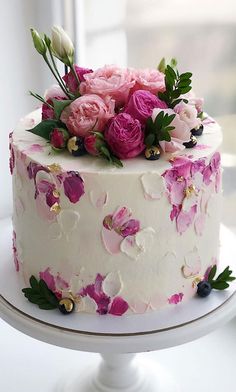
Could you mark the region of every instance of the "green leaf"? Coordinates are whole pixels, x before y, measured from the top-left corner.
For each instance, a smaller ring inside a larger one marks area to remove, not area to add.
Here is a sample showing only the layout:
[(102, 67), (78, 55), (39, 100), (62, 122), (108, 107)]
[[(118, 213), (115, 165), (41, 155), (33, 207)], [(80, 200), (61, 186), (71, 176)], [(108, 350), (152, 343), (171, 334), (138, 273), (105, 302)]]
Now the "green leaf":
[(165, 131), (169, 131), (168, 132), (176, 128), (173, 126), (167, 126), (166, 128), (165, 126)]
[(54, 309), (58, 307), (59, 300), (58, 299), (55, 295), (48, 287), (45, 281), (41, 279), (40, 279), (38, 283), (37, 279), (33, 276), (31, 276), (30, 281), (30, 283), (31, 287), (22, 289), (22, 291), (27, 299), (32, 303), (37, 304), (40, 308), (45, 309)]
[(61, 100), (53, 99), (52, 102), (53, 100), (54, 113), (57, 120), (59, 120), (62, 112), (72, 101), (73, 100)]
[(105, 146), (101, 146), (100, 148), (100, 152), (106, 157), (107, 157), (108, 160), (111, 161), (111, 155), (109, 149)]
[(112, 155), (112, 157), (111, 155), (112, 162), (116, 167), (121, 168), (123, 167), (123, 162), (122, 164), (121, 160), (116, 157)]
[(29, 130), (26, 131), (28, 131), (43, 138), (47, 140), (50, 140), (50, 134), (54, 128), (56, 128), (61, 127), (62, 123), (56, 120), (52, 120), (51, 119), (47, 120), (44, 120), (42, 121), (37, 125), (33, 128)]
[(192, 73), (190, 72), (185, 72), (187, 73), (183, 73), (179, 76), (180, 80), (190, 79), (192, 77)]
[(160, 129), (163, 121), (164, 115), (164, 111), (160, 111), (162, 112), (159, 112), (155, 119), (154, 124), (154, 130), (157, 131), (155, 130)]
[(103, 133), (102, 133), (98, 131), (92, 131), (92, 134), (96, 135), (99, 139), (104, 140), (105, 140)]
[(229, 284), (227, 282), (221, 281), (213, 281), (211, 284), (212, 288), (219, 290), (223, 290), (229, 287)]
[(185, 94), (189, 92), (190, 90), (191, 92), (192, 87), (190, 86), (186, 87), (184, 87), (180, 89), (181, 91), (180, 92), (181, 94)]
[(185, 79), (187, 80), (180, 81), (178, 84), (178, 88), (183, 88), (187, 87), (191, 85), (191, 80), (189, 79)]
[(38, 291), (39, 287), (39, 285), (37, 280), (33, 275), (31, 276), (29, 281), (31, 286), (33, 290)]
[(167, 72), (170, 76), (171, 74), (172, 79), (175, 80), (177, 76), (176, 73), (173, 68), (169, 65), (167, 65), (166, 70), (166, 74)]
[(147, 135), (145, 139), (145, 144), (147, 147), (151, 147), (154, 143), (155, 139), (155, 135), (152, 133), (151, 133)]
[(180, 98), (180, 99), (175, 100), (173, 101), (171, 107), (172, 105), (172, 109), (174, 107), (182, 101), (184, 101), (184, 100)]
[(167, 112), (163, 119), (162, 124), (162, 126), (168, 126), (174, 119), (176, 115), (175, 114), (169, 115), (168, 116)]
[(211, 283), (215, 276), (216, 275), (217, 267), (215, 264), (211, 269), (208, 276), (208, 282)]

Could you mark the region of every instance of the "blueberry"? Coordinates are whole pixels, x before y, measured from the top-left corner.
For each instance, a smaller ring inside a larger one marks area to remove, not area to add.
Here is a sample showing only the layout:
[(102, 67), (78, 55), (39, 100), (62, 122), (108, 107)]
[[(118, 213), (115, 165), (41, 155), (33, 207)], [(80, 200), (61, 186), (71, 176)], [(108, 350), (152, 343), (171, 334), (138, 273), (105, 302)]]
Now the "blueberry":
[(201, 136), (203, 132), (203, 126), (202, 123), (198, 129), (192, 129), (191, 131), (192, 135), (197, 136)]
[(159, 159), (161, 154), (160, 152), (160, 148), (157, 146), (153, 146), (149, 148), (146, 148), (145, 153), (145, 158), (148, 160), (157, 160)]
[(84, 145), (84, 139), (78, 136), (72, 136), (67, 142), (67, 148), (70, 153), (74, 156), (81, 156), (87, 153), (86, 152)]
[(69, 298), (64, 298), (60, 300), (59, 303), (58, 307), (61, 313), (66, 314), (68, 314), (74, 311), (75, 305), (73, 300)]
[(187, 148), (192, 148), (196, 146), (197, 142), (197, 138), (195, 136), (191, 135), (190, 140), (189, 142), (186, 142), (182, 144)]
[(198, 286), (197, 290), (197, 294), (201, 297), (206, 297), (210, 294), (212, 289), (211, 284), (207, 281), (202, 281), (198, 283), (197, 288)]

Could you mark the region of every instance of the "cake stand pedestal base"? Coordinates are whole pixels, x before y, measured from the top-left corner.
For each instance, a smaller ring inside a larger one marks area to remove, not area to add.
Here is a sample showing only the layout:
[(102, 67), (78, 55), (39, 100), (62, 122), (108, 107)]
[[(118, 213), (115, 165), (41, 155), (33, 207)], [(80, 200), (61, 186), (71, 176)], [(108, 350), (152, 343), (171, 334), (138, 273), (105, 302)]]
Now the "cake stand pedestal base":
[(138, 356), (134, 354), (106, 354), (107, 355), (102, 354), (102, 360), (96, 372), (89, 369), (81, 375), (73, 380), (65, 383), (61, 382), (59, 386), (56, 388), (55, 392), (179, 392), (180, 390), (178, 386), (174, 381), (171, 376), (166, 370), (155, 363), (155, 364), (150, 361), (145, 361), (145, 363), (139, 360)]

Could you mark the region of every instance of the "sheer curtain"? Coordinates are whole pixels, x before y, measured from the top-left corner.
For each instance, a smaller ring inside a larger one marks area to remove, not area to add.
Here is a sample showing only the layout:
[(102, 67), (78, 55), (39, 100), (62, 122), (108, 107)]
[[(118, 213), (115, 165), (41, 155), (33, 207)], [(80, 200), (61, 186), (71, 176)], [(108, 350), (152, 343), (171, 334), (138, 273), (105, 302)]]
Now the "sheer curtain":
[(79, 0), (83, 5), (83, 46), (77, 47), (78, 51), (82, 50), (84, 54), (83, 58), (85, 65), (96, 68), (106, 63), (116, 63), (122, 66), (127, 65), (137, 67), (155, 67), (163, 56), (167, 58), (176, 57), (181, 71), (190, 70), (194, 73), (193, 87), (197, 94), (205, 97), (205, 109), (215, 116), (235, 112), (236, 102), (236, 2), (232, 0), (226, 0), (222, 2), (211, 0), (118, 0)]

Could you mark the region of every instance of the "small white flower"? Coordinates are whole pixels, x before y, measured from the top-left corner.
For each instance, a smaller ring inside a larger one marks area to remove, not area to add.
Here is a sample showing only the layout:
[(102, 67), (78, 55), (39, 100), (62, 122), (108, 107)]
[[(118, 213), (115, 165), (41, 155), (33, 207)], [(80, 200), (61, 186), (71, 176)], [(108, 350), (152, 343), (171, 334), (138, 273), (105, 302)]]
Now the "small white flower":
[(69, 65), (73, 64), (74, 48), (73, 43), (68, 35), (61, 26), (56, 26), (55, 24), (52, 29), (52, 37), (51, 42), (53, 51), (56, 57), (57, 57), (66, 64)]

